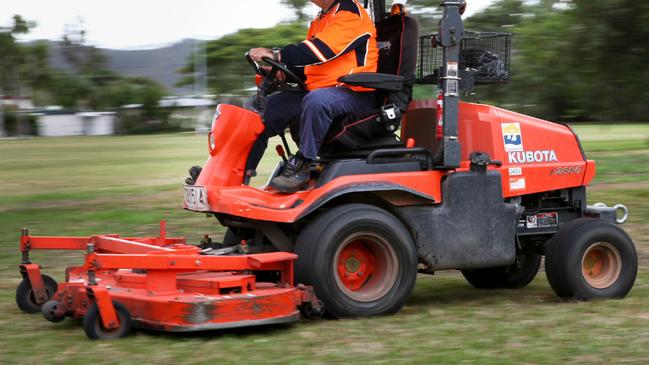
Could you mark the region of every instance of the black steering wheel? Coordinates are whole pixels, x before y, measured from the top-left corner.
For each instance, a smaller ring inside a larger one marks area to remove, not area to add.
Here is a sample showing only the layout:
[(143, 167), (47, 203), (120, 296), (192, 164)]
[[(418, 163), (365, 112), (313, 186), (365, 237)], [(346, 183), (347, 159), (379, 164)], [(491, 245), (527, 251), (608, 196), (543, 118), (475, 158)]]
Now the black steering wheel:
[[(280, 84), (285, 85), (289, 83), (294, 83), (303, 90), (307, 90), (307, 87), (303, 80), (285, 65), (274, 60), (268, 57), (264, 57), (261, 59), (272, 67), (270, 73), (265, 70), (255, 61), (250, 57), (249, 53), (246, 53), (246, 58), (258, 75), (259, 75), (265, 78), (261, 85), (265, 84), (267, 90), (273, 85)], [(281, 81), (276, 78), (277, 71), (283, 72), (285, 76), (285, 80)]]

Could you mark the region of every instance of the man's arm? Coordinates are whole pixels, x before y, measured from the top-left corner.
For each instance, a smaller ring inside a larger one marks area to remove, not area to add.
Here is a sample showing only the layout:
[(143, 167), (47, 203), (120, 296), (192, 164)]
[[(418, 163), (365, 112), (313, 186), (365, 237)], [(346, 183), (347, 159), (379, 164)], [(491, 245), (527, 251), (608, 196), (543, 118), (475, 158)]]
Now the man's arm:
[(295, 45), (290, 45), (281, 49), (281, 58), (284, 63), (296, 66), (305, 66), (325, 63), (353, 50), (358, 50), (360, 58), (364, 61), (365, 56), (362, 52), (367, 50), (367, 45), (372, 35), (369, 31), (364, 32), (360, 15), (350, 11), (343, 10), (338, 12), (335, 17), (335, 21), (328, 25), (322, 32), (318, 33), (312, 38)]

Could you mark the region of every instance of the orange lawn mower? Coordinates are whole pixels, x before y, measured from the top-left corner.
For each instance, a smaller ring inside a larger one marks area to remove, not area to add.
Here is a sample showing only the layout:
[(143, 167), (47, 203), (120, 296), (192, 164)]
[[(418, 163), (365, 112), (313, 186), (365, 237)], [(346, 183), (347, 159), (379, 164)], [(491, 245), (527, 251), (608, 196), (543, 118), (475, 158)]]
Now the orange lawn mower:
[[(419, 36), (416, 22), (401, 8), (386, 14), (384, 0), (365, 1), (376, 21), (380, 49), (379, 72), (343, 76), (339, 82), (375, 89), (383, 96), (376, 110), (363, 111), (335, 120), (319, 156), (311, 165), (309, 186), (287, 195), (267, 185), (257, 188), (248, 185), (255, 171), (246, 171), (246, 162), (254, 141), (264, 128), (260, 113), (267, 95), (275, 91), (304, 87), (302, 80), (284, 65), (267, 58), (269, 73), (249, 59), (261, 78), (256, 99), (246, 108), (222, 104), (217, 107), (208, 141), (209, 156), (204, 166), (191, 168), (184, 190), (184, 209), (215, 217), (227, 230), (222, 243), (206, 239), (197, 247), (164, 236), (145, 238), (123, 238), (113, 235), (85, 237), (33, 237), (24, 232), (21, 240), (23, 281), (17, 291), (17, 303), (24, 312), (42, 312), (48, 320), (56, 322), (67, 316), (83, 317), (84, 329), (91, 339), (125, 336), (128, 325), (171, 331), (187, 331), (293, 321), (299, 317), (299, 310), (308, 317), (318, 317), (324, 309), (331, 317), (354, 317), (393, 314), (408, 300), (418, 273), (431, 274), (441, 270), (460, 270), (470, 284), (481, 289), (525, 287), (537, 275), (543, 255), (548, 282), (559, 297), (583, 300), (624, 297), (634, 285), (638, 260), (632, 239), (619, 227), (629, 216), (625, 206), (587, 205), (586, 187), (595, 175), (595, 162), (587, 159), (576, 134), (568, 126), (478, 103), (460, 102), (460, 96), (483, 84), (505, 84), (510, 78), (511, 35), (502, 33), (473, 33), (464, 30), (461, 14), (465, 1), (443, 0), (444, 13), (436, 34)], [(66, 282), (58, 285), (29, 262), (28, 251), (35, 249), (71, 249), (87, 251), (84, 265), (66, 270)], [(413, 84), (438, 84), (440, 92), (437, 98), (411, 101)], [(281, 173), (290, 150), (282, 134), (283, 144), (276, 149), (282, 158), (270, 179)], [(275, 80), (276, 71), (284, 71), (285, 80)]]

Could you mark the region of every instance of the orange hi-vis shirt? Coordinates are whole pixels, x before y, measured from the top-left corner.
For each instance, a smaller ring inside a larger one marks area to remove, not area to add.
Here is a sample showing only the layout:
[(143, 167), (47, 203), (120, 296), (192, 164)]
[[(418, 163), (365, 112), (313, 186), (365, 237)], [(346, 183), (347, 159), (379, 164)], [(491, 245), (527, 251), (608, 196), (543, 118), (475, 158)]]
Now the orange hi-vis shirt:
[[(349, 74), (364, 72), (377, 72), (378, 52), (376, 41), (376, 30), (372, 20), (363, 7), (355, 0), (336, 0), (329, 9), (318, 14), (311, 24), (307, 36), (306, 40), (296, 45), (290, 45), (281, 49), (281, 60), (289, 66), (298, 67), (303, 67), (307, 86), (309, 90), (344, 85), (336, 80), (340, 77)], [(354, 86), (347, 86), (356, 91), (369, 91), (370, 89)]]

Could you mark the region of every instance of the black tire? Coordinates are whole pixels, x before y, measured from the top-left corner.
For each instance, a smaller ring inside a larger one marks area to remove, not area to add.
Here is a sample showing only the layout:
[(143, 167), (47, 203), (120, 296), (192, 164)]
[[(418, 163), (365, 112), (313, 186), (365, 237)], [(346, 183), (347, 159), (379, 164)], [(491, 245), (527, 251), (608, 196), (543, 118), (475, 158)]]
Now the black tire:
[[(308, 224), (298, 237), (294, 252), (298, 255), (295, 271), (296, 275), (296, 282), (312, 285), (318, 298), (323, 302), (326, 312), (333, 317), (350, 317), (384, 315), (395, 313), (402, 307), (410, 295), (415, 283), (417, 272), (417, 257), (414, 243), (408, 231), (399, 220), (384, 210), (367, 204), (349, 204), (336, 207), (322, 214)], [(346, 280), (352, 275), (359, 281), (353, 284), (359, 288), (350, 288)], [(342, 269), (346, 271), (344, 280), (338, 272)], [(360, 252), (365, 255), (359, 260), (354, 255)], [(365, 273), (360, 272), (362, 268), (368, 269)], [(347, 259), (343, 261), (343, 255), (349, 255)], [(348, 266), (350, 262), (355, 265)]]
[(57, 315), (56, 312), (61, 304), (59, 301), (53, 300), (49, 300), (42, 305), (41, 312), (45, 319), (51, 322), (56, 323), (60, 322), (65, 319), (65, 315)]
[[(32, 289), (31, 284), (27, 278), (24, 278), (19, 284), (16, 290), (16, 304), (21, 311), (32, 314), (40, 312), (43, 303), (37, 303)], [(47, 301), (52, 297), (57, 290), (58, 286), (57, 282), (52, 278), (46, 275), (41, 275), (47, 292)]]
[(83, 318), (83, 328), (88, 338), (93, 339), (114, 339), (126, 337), (130, 333), (131, 325), (131, 317), (129, 312), (124, 305), (116, 301), (112, 301), (113, 305), (120, 323), (118, 328), (111, 330), (105, 329), (101, 320), (98, 306), (96, 302), (93, 303), (87, 311)]
[(583, 300), (606, 298), (622, 298), (629, 292), (635, 281), (638, 266), (637, 255), (633, 242), (623, 229), (608, 222), (598, 219), (581, 218), (572, 221), (562, 226), (549, 242), (546, 251), (545, 268), (548, 281), (555, 292), (559, 297)]
[(522, 254), (517, 256), (517, 262), (509, 266), (480, 269), (462, 270), (462, 273), (465, 278), (473, 287), (481, 289), (491, 289), (504, 288), (513, 289), (522, 288), (528, 285), (535, 277), (539, 270), (541, 262), (542, 256), (538, 254)]

